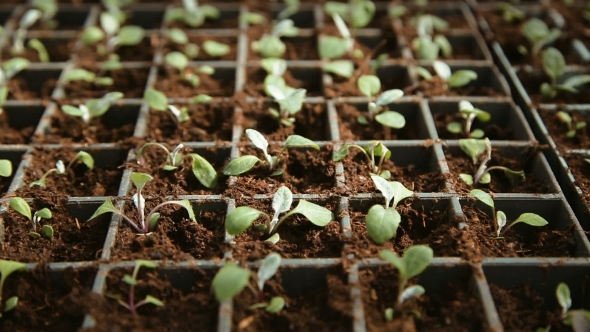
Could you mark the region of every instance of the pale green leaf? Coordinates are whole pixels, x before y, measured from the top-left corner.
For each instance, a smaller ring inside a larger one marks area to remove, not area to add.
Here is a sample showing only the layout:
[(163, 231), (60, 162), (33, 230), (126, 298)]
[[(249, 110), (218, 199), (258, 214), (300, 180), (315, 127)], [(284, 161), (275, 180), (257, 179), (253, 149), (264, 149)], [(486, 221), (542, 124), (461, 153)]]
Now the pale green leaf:
[(341, 38), (334, 36), (323, 36), (320, 38), (318, 51), (321, 59), (338, 59), (344, 56), (347, 52), (349, 47), (349, 43), (347, 39)]
[(409, 279), (422, 273), (432, 260), (433, 256), (433, 250), (429, 247), (422, 245), (415, 245), (406, 249), (403, 256), (403, 261), (405, 268), (406, 274), (406, 278)]
[(16, 211), (30, 220), (32, 219), (31, 209), (27, 202), (22, 198), (18, 197), (12, 197), (9, 204), (12, 209)]
[(471, 70), (459, 70), (454, 73), (451, 76), (448, 80), (447, 83), (450, 88), (455, 88), (464, 86), (468, 84), (472, 81), (477, 79), (478, 76), (477, 73)]
[(387, 208), (394, 197), (394, 190), (390, 183), (388, 181), (381, 177), (377, 175), (371, 175), (371, 178), (374, 183), (375, 187), (381, 192), (385, 199), (385, 205), (383, 205)]
[(188, 59), (183, 53), (177, 52), (171, 52), (165, 55), (165, 63), (176, 68), (180, 71), (185, 71), (183, 70), (187, 68), (189, 60)]
[(152, 176), (146, 173), (138, 172), (133, 172), (130, 177), (132, 182), (139, 192), (140, 191), (141, 191), (145, 185), (147, 183), (153, 180)]
[(122, 212), (113, 205), (109, 196), (103, 203), (88, 220), (91, 220), (105, 213), (111, 213), (122, 214)]
[(223, 302), (232, 298), (242, 291), (248, 284), (250, 276), (250, 272), (248, 269), (237, 267), (234, 262), (229, 262), (221, 268), (212, 281), (212, 285), (216, 298), (219, 302)]
[(226, 230), (230, 235), (234, 236), (240, 234), (250, 227), (254, 221), (258, 219), (262, 215), (264, 215), (264, 213), (256, 209), (246, 206), (242, 206), (236, 208), (229, 213), (226, 217), (225, 222), (225, 226)]
[(400, 296), (400, 302), (404, 302), (409, 299), (425, 294), (425, 290), (422, 286), (418, 285), (413, 285), (403, 290), (403, 291)]
[(395, 181), (393, 182), (389, 182), (390, 186), (391, 186), (394, 197), (393, 205), (394, 209), (398, 204), (401, 201), (405, 199), (413, 196), (414, 192), (406, 188), (402, 183)]
[(329, 209), (307, 201), (302, 199), (300, 199), (298, 205), (288, 214), (293, 214), (298, 213), (303, 215), (313, 223), (314, 225), (322, 227), (326, 226), (326, 225), (336, 218), (334, 215)]
[(193, 173), (198, 180), (203, 185), (208, 188), (214, 188), (217, 183), (217, 174), (215, 170), (211, 164), (204, 158), (197, 154), (189, 154), (188, 156), (192, 157), (192, 169)]
[(470, 191), (470, 194), (480, 201), (489, 206), (493, 208), (495, 207), (494, 202), (492, 196), (484, 191), (480, 189), (474, 189)]
[(12, 164), (10, 160), (4, 159), (0, 159), (0, 176), (4, 177), (8, 177), (12, 175)]
[(291, 135), (286, 139), (285, 143), (285, 147), (308, 147), (312, 148), (316, 150), (320, 150), (320, 147), (315, 143), (313, 141), (299, 135)]
[(245, 155), (231, 161), (225, 168), (223, 172), (225, 175), (229, 175), (236, 176), (246, 172), (253, 168), (255, 164), (261, 160), (255, 156), (249, 155)]
[(125, 26), (121, 28), (118, 35), (119, 41), (119, 45), (124, 46), (133, 46), (139, 44), (143, 39), (145, 35), (144, 29), (139, 26), (128, 25), (130, 26)]
[(543, 67), (545, 73), (555, 81), (565, 73), (565, 68), (566, 64), (563, 56), (560, 51), (552, 47), (550, 47), (542, 53)]
[(276, 297), (273, 297), (268, 305), (265, 310), (270, 313), (277, 313), (282, 310), (285, 305), (285, 301), (282, 297), (278, 296), (274, 296)]
[(338, 75), (343, 77), (348, 78), (352, 77), (354, 72), (354, 65), (352, 61), (348, 60), (337, 60), (329, 63), (324, 67), (324, 71)]
[(387, 209), (380, 205), (374, 205), (369, 210), (366, 217), (366, 228), (369, 236), (376, 244), (381, 245), (395, 236), (398, 227), (401, 220), (400, 214), (393, 208), (387, 208)]
[(360, 91), (366, 96), (370, 98), (376, 95), (380, 91), (381, 87), (381, 83), (378, 77), (373, 75), (361, 75), (357, 81), (357, 85)]
[(406, 123), (406, 121), (403, 115), (397, 112), (391, 111), (385, 111), (375, 116), (375, 120), (379, 123), (387, 127), (390, 127), (396, 129), (400, 129), (404, 127)]
[(268, 280), (274, 276), (278, 269), (281, 263), (281, 256), (276, 253), (270, 253), (263, 259), (257, 273), (257, 284), (258, 288), (262, 293), (264, 285)]

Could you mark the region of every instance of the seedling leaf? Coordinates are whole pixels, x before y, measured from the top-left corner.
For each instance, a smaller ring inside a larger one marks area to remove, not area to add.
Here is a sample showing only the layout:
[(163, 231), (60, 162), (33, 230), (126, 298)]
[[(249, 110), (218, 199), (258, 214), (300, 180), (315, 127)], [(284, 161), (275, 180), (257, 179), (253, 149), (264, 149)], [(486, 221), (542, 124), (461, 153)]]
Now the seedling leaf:
[(213, 40), (208, 40), (203, 43), (203, 47), (204, 49), (207, 54), (213, 57), (221, 57), (229, 53), (230, 51), (230, 46), (222, 43), (217, 42)]
[(376, 188), (382, 193), (385, 199), (385, 203), (384, 207), (387, 208), (394, 197), (394, 190), (393, 188), (388, 181), (381, 177), (376, 175), (371, 175), (371, 179), (372, 179), (374, 183)]
[(168, 106), (168, 100), (165, 94), (159, 91), (152, 89), (147, 89), (144, 94), (144, 98), (147, 102), (150, 107), (156, 110), (161, 111), (166, 111)]
[(451, 77), (451, 70), (449, 66), (445, 63), (441, 61), (434, 61), (432, 66), (437, 75), (437, 76), (441, 77), (444, 81), (448, 81)]
[(75, 159), (79, 159), (83, 164), (87, 166), (88, 169), (92, 170), (94, 167), (94, 158), (88, 153), (84, 151), (79, 151), (76, 156)]
[(504, 212), (502, 211), (497, 211), (496, 214), (496, 221), (498, 226), (497, 231), (497, 236), (500, 236), (500, 231), (501, 233), (502, 228), (504, 228), (507, 222), (507, 218)]
[(399, 129), (404, 127), (406, 123), (405, 118), (402, 114), (392, 111), (387, 111), (380, 113), (375, 116), (375, 120), (379, 123), (387, 127), (390, 127), (395, 129)]
[(393, 208), (387, 208), (387, 209), (380, 205), (374, 205), (369, 210), (366, 217), (366, 228), (369, 236), (376, 244), (381, 245), (395, 236), (398, 227), (401, 220), (400, 214)]
[(215, 170), (211, 164), (204, 158), (197, 154), (189, 154), (188, 156), (192, 157), (192, 171), (195, 176), (199, 181), (203, 185), (208, 188), (214, 188), (217, 183), (217, 174)]
[(180, 71), (182, 71), (187, 68), (188, 64), (188, 59), (183, 53), (177, 52), (171, 52), (165, 55), (165, 63), (176, 68)]
[(290, 135), (285, 142), (285, 147), (310, 147), (316, 150), (320, 150), (320, 148), (317, 144), (310, 140), (306, 138), (299, 135)]
[(476, 80), (478, 76), (476, 72), (469, 70), (459, 70), (452, 74), (452, 76), (448, 79), (447, 83), (450, 88), (455, 88), (464, 86), (468, 84), (473, 80)]
[(380, 251), (380, 258), (388, 262), (394, 266), (398, 271), (400, 275), (400, 278), (407, 279), (408, 279), (407, 276), (406, 267), (404, 263), (404, 260), (395, 253), (389, 250), (384, 250)]
[(152, 176), (148, 174), (139, 172), (133, 172), (130, 177), (132, 182), (139, 192), (140, 191), (141, 191), (147, 182), (154, 180)]
[(375, 103), (379, 106), (384, 106), (389, 104), (400, 98), (404, 95), (403, 91), (398, 89), (393, 89), (385, 91), (384, 92), (380, 94)]
[(472, 158), (473, 165), (477, 163), (479, 155), (486, 151), (486, 144), (485, 140), (479, 139), (460, 139), (459, 144), (461, 148), (466, 154)]
[(329, 59), (329, 60), (341, 58), (347, 53), (349, 45), (349, 41), (347, 39), (341, 38), (334, 36), (321, 36), (319, 44), (319, 54), (321, 59)]
[(343, 77), (348, 78), (352, 77), (354, 72), (354, 64), (349, 60), (337, 60), (329, 63), (324, 67), (324, 71), (336, 74)]
[(283, 297), (278, 296), (274, 296), (276, 297), (273, 297), (268, 305), (265, 310), (270, 313), (276, 313), (282, 310), (285, 305), (285, 301)]
[[(14, 310), (18, 304), (18, 298), (17, 296), (13, 296), (8, 299), (5, 302), (3, 311), (6, 312), (8, 312)], [(1, 314), (0, 316), (1, 318)]]
[(485, 204), (493, 208), (495, 207), (494, 202), (490, 194), (487, 193), (480, 189), (474, 189), (469, 193), (472, 195), (477, 199), (484, 203)]
[(363, 75), (358, 78), (357, 83), (358, 88), (364, 95), (370, 98), (375, 95), (380, 91), (381, 87), (381, 83), (378, 77), (373, 75)]
[(472, 175), (468, 174), (461, 173), (460, 175), (459, 173), (459, 178), (465, 182), (466, 184), (470, 186), (473, 185), (474, 180)]
[(265, 282), (274, 276), (278, 269), (280, 265), (281, 261), (281, 256), (276, 253), (271, 253), (265, 257), (262, 261), (257, 273), (258, 278), (257, 279), (257, 284), (258, 288), (262, 293)]
[(229, 262), (221, 268), (214, 278), (212, 284), (216, 298), (219, 302), (223, 302), (232, 298), (243, 290), (248, 283), (250, 276), (250, 272), (248, 269), (237, 267), (234, 262)]
[(28, 204), (23, 198), (19, 197), (12, 197), (9, 204), (12, 209), (31, 220), (32, 218), (30, 206)]
[(400, 300), (402, 303), (411, 298), (420, 296), (424, 294), (425, 290), (422, 286), (418, 285), (414, 285), (407, 288), (402, 292), (400, 296)]
[(567, 284), (563, 283), (561, 283), (557, 286), (556, 291), (556, 295), (558, 302), (562, 308), (562, 316), (565, 316), (571, 305), (572, 304), (570, 290)]
[(230, 161), (223, 171), (225, 175), (236, 176), (246, 172), (253, 168), (255, 164), (261, 160), (255, 156), (250, 155), (246, 155)]
[(246, 206), (240, 206), (231, 211), (227, 216), (225, 222), (225, 227), (228, 233), (233, 236), (240, 234), (250, 227), (254, 221), (258, 219), (264, 213), (256, 209)]
[(12, 172), (12, 165), (11, 161), (6, 159), (2, 159), (1, 161), (0, 159), (0, 176), (4, 177), (8, 177), (11, 176)]
[(152, 304), (158, 306), (164, 306), (164, 303), (158, 299), (150, 295), (147, 295), (145, 299), (141, 301), (142, 303), (147, 304), (147, 303)]
[(536, 226), (538, 227), (547, 225), (548, 223), (544, 218), (536, 214), (532, 213), (522, 213), (516, 220), (512, 222), (510, 226), (511, 226), (518, 223), (523, 223), (527, 224), (531, 226)]
[(121, 28), (118, 34), (119, 41), (119, 45), (124, 46), (133, 46), (139, 44), (145, 36), (145, 31), (139, 26), (129, 25)]
[(563, 56), (560, 51), (552, 47), (551, 47), (543, 52), (542, 56), (543, 64), (543, 68), (545, 72), (554, 82), (565, 73), (565, 68), (566, 64)]
[(433, 257), (433, 250), (429, 247), (422, 245), (416, 245), (410, 247), (405, 250), (403, 257), (403, 261), (405, 268), (406, 278), (409, 279), (421, 273), (430, 263)]
[(110, 213), (108, 212), (114, 213), (121, 214), (121, 211), (116, 208), (115, 207), (112, 203), (112, 202), (109, 196), (103, 203), (88, 220), (91, 220), (105, 213)]
[(302, 199), (300, 199), (298, 205), (288, 214), (293, 214), (298, 213), (303, 215), (313, 223), (314, 225), (322, 227), (326, 226), (330, 222), (334, 219), (334, 214), (328, 209)]
[(393, 205), (394, 209), (398, 204), (402, 200), (412, 196), (415, 193), (412, 191), (407, 189), (402, 183), (395, 181), (393, 182), (389, 182), (390, 185), (392, 189), (394, 197)]

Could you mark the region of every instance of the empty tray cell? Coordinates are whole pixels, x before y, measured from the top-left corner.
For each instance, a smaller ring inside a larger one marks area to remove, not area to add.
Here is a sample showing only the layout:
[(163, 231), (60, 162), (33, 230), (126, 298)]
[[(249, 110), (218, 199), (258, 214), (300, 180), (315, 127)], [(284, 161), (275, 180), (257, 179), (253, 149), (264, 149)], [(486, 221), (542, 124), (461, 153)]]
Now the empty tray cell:
[(38, 106), (4, 106), (2, 112), (0, 112), (0, 144), (25, 144), (29, 143), (30, 139), (34, 132), (45, 109), (45, 107), (40, 105)]
[(62, 70), (56, 69), (25, 69), (9, 80), (8, 81), (8, 100), (21, 100), (44, 99), (51, 97), (60, 74)]
[(62, 104), (67, 104), (71, 99), (78, 98), (102, 98), (106, 93), (118, 91), (124, 93), (124, 98), (142, 98), (147, 83), (147, 79), (149, 72), (149, 68), (144, 67), (128, 68), (124, 68), (110, 71), (102, 72), (97, 68), (93, 66), (81, 66), (80, 68), (93, 72), (99, 78), (109, 77), (113, 79), (113, 84), (106, 86), (82, 80), (78, 80), (66, 81), (64, 85), (65, 96), (61, 101)]
[(25, 41), (25, 48), (23, 54), (15, 54), (12, 52), (11, 45), (5, 46), (1, 56), (6, 59), (10, 59), (14, 56), (22, 57), (34, 62), (67, 62), (70, 58), (70, 52), (74, 42), (74, 39), (66, 37), (42, 37), (40, 38), (34, 38), (41, 42), (46, 49), (47, 53), (48, 59), (42, 59), (39, 52), (29, 46), (29, 42), (33, 39), (31, 37)]
[[(197, 74), (199, 66), (191, 64), (185, 71), (183, 76), (176, 68), (168, 67), (160, 67), (158, 70), (158, 76), (154, 86), (155, 89), (165, 93), (168, 98), (174, 98), (178, 97), (187, 98), (191, 98), (199, 94), (205, 94), (214, 97), (229, 97), (233, 96), (235, 88), (235, 69), (223, 67), (214, 67), (214, 72), (212, 75), (202, 74)], [(194, 75), (198, 77), (194, 85), (185, 79), (185, 75)]]

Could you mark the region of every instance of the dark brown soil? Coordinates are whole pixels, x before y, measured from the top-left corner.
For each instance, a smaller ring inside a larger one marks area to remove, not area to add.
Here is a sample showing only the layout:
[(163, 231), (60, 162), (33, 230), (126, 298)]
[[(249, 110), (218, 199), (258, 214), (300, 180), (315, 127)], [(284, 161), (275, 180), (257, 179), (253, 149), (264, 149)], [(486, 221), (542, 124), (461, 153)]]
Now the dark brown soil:
[(351, 331), (353, 318), (352, 309), (352, 304), (350, 300), (350, 288), (347, 284), (347, 275), (339, 268), (333, 268), (326, 277), (326, 282), (305, 291), (289, 291), (289, 288), (297, 288), (297, 285), (287, 285), (283, 286), (280, 282), (280, 277), (276, 275), (266, 284), (264, 295), (267, 301), (274, 296), (281, 296), (286, 300), (286, 305), (279, 313), (273, 314), (268, 313), (263, 309), (248, 310), (249, 305), (259, 302), (250, 290), (246, 289), (234, 299), (234, 310), (232, 320), (232, 330), (249, 332), (258, 331), (272, 331), (278, 328), (290, 331)]
[(587, 207), (590, 207), (590, 164), (585, 161), (580, 155), (567, 155), (564, 157), (568, 165), (569, 169), (574, 177), (576, 187), (577, 185), (582, 191), (582, 199), (585, 203)]
[[(331, 210), (337, 218), (324, 227), (315, 226), (304, 216), (298, 214), (290, 217), (277, 229), (281, 239), (276, 245), (269, 242), (265, 242), (266, 238), (265, 234), (251, 227), (243, 233), (235, 237), (232, 254), (234, 258), (252, 261), (262, 259), (269, 253), (277, 252), (284, 258), (341, 258), (343, 243), (343, 238), (337, 215), (338, 199), (331, 199), (326, 202), (312, 202)], [(274, 213), (271, 206), (271, 201), (264, 201), (248, 199), (240, 199), (236, 201), (236, 206), (250, 206), (266, 213), (272, 217)], [(253, 224), (263, 223), (265, 219), (261, 218)], [(293, 203), (293, 208), (297, 205)]]
[(53, 92), (57, 82), (57, 78), (48, 78), (39, 82), (32, 83), (25, 79), (17, 76), (8, 80), (8, 100), (21, 100), (44, 99), (49, 98)]
[(8, 190), (10, 185), (11, 185), (13, 178), (13, 176), (11, 176), (6, 178), (4, 177), (0, 177), (0, 198), (4, 198), (3, 197), (6, 193)]
[[(439, 172), (424, 168), (424, 165), (416, 165), (412, 164), (405, 166), (396, 166), (393, 161), (387, 159), (383, 161), (382, 169), (391, 171), (392, 176), (389, 181), (399, 181), (409, 189), (418, 192), (439, 192), (446, 191), (445, 184), (445, 177)], [(373, 182), (370, 177), (371, 168), (365, 155), (357, 149), (350, 149), (349, 156), (342, 161), (344, 169), (345, 183), (346, 191), (352, 194), (361, 193), (375, 193), (376, 189)]]
[[(124, 92), (124, 98), (142, 98), (146, 86), (149, 69), (145, 68), (138, 69), (134, 68), (124, 68), (119, 70), (115, 70), (102, 74), (101, 77), (111, 77), (114, 81), (114, 85), (108, 86), (96, 85), (93, 83), (82, 81), (73, 81), (67, 82), (64, 86), (65, 94), (69, 99), (82, 98), (102, 98), (107, 92)], [(81, 66), (99, 76), (99, 71), (85, 66)], [(61, 104), (68, 104), (63, 100)]]
[(504, 96), (504, 94), (490, 86), (474, 86), (470, 83), (463, 87), (450, 89), (442, 79), (436, 75), (430, 80), (421, 80), (418, 84), (404, 88), (404, 94), (414, 94), (421, 93), (424, 97), (443, 96), (482, 96), (495, 97)]
[[(238, 198), (246, 196), (253, 196), (259, 194), (273, 194), (279, 187), (283, 185), (287, 187), (295, 194), (324, 194), (330, 191), (334, 187), (335, 181), (335, 164), (332, 160), (332, 146), (327, 145), (319, 151), (312, 149), (301, 150), (299, 149), (287, 149), (282, 155), (284, 173), (278, 176), (270, 177), (267, 164), (260, 162), (248, 172), (238, 176), (235, 185), (229, 188), (225, 194), (233, 198)], [(252, 147), (242, 147), (240, 150), (241, 155), (249, 154), (258, 156), (259, 159), (264, 160), (264, 157), (261, 151)], [(280, 150), (274, 147), (270, 148), (270, 155), (276, 155)]]
[[(239, 8), (235, 7), (236, 13), (232, 13), (227, 15), (223, 15), (223, 11), (220, 18), (216, 19), (208, 19), (200, 26), (194, 28), (183, 23), (176, 22), (172, 22), (168, 24), (168, 28), (194, 29), (200, 30), (203, 29), (238, 29), (238, 12)], [(221, 2), (217, 0), (216, 2)], [(181, 5), (181, 3), (178, 4)]]
[[(152, 175), (154, 178), (146, 188), (149, 192), (150, 188), (157, 188), (157, 190), (153, 190), (154, 197), (166, 196), (171, 195), (175, 196), (182, 195), (209, 195), (222, 193), (227, 187), (226, 182), (227, 178), (223, 174), (223, 170), (229, 158), (229, 155), (221, 159), (223, 163), (216, 162), (214, 157), (218, 157), (225, 151), (216, 148), (209, 149), (203, 153), (203, 151), (194, 151), (186, 147), (182, 149), (182, 154), (196, 153), (207, 159), (218, 173), (218, 179), (217, 186), (212, 189), (208, 189), (200, 183), (193, 173), (192, 168), (192, 160), (189, 158), (185, 159), (181, 167), (174, 171), (168, 171), (161, 169), (167, 156), (163, 149), (153, 146), (146, 149), (144, 156), (143, 165), (139, 165), (137, 161), (130, 161), (125, 163), (125, 167), (130, 169), (135, 172), (142, 172)], [(171, 151), (177, 146), (173, 145), (168, 147)], [(226, 149), (225, 153), (230, 152)]]
[(540, 109), (539, 112), (543, 120), (543, 122), (549, 133), (556, 144), (559, 150), (572, 149), (584, 149), (589, 146), (590, 124), (590, 116), (577, 112), (566, 112), (572, 117), (573, 123), (584, 121), (588, 124), (585, 128), (576, 131), (575, 137), (571, 138), (567, 137), (566, 135), (569, 129), (567, 125), (557, 118), (555, 111)]
[[(493, 122), (493, 120), (486, 122), (482, 122), (476, 119), (472, 125), (471, 130), (480, 129), (484, 131), (484, 136), (492, 140), (514, 140), (514, 130), (508, 126), (501, 126)], [(433, 117), (439, 138), (442, 139), (457, 139), (468, 138), (463, 135), (450, 133), (447, 129), (447, 125), (452, 122), (458, 122), (463, 125), (465, 120), (462, 117), (460, 113), (444, 113), (434, 113)]]
[[(70, 58), (70, 51), (74, 47), (75, 39), (68, 40), (64, 39), (43, 39), (45, 38), (39, 40), (44, 44), (48, 53), (50, 62), (67, 62)], [(9, 59), (15, 56), (22, 57), (32, 62), (40, 62), (39, 53), (35, 50), (31, 48), (26, 47), (23, 53), (18, 55), (13, 55), (10, 50), (9, 46), (2, 51), (2, 59)]]
[[(121, 62), (134, 61), (140, 61), (151, 62), (154, 57), (154, 47), (157, 42), (157, 36), (153, 35), (152, 37), (148, 36), (142, 40), (139, 44), (132, 46), (122, 46), (117, 49), (115, 53), (119, 55)], [(83, 46), (77, 53), (78, 57), (87, 61), (100, 62), (108, 60), (108, 54), (103, 55), (96, 53), (96, 46)]]
[(83, 330), (99, 332), (118, 331), (215, 331), (217, 326), (218, 304), (210, 290), (212, 280), (211, 276), (198, 270), (191, 270), (189, 275), (195, 275), (196, 281), (189, 281), (184, 277), (181, 285), (176, 284), (164, 277), (159, 276), (157, 272), (142, 267), (137, 278), (138, 284), (135, 288), (135, 297), (138, 301), (150, 295), (164, 302), (164, 306), (159, 307), (151, 304), (147, 304), (137, 309), (138, 316), (134, 316), (130, 311), (106, 295), (117, 295), (127, 300), (130, 286), (122, 281), (124, 274), (131, 274), (131, 270), (115, 270), (110, 272), (107, 278), (105, 295), (91, 294), (92, 300), (86, 305), (90, 313), (97, 322), (96, 327)]
[[(160, 209), (161, 216), (155, 230), (149, 235), (138, 235), (135, 230), (126, 220), (122, 219), (112, 252), (112, 259), (125, 260), (143, 259), (156, 260), (174, 260), (213, 259), (222, 257), (225, 249), (224, 245), (225, 229), (223, 224), (225, 209), (218, 208), (214, 209), (204, 203), (194, 209), (197, 220), (197, 224), (190, 220), (185, 209), (175, 205), (167, 205)], [(127, 203), (124, 209), (127, 215), (134, 220), (138, 220), (137, 211), (132, 203)], [(159, 198), (156, 200), (146, 199), (146, 214), (163, 199)], [(147, 191), (142, 194), (147, 197), (151, 194)]]
[(96, 268), (74, 269), (68, 268), (59, 273), (59, 278), (52, 277), (53, 272), (41, 265), (37, 269), (25, 273), (19, 272), (10, 275), (4, 287), (3, 297), (6, 299), (12, 296), (18, 296), (18, 305), (14, 310), (3, 314), (0, 324), (1, 331), (76, 331), (82, 324), (85, 312), (83, 306), (88, 300), (88, 295), (93, 284)]
[[(317, 49), (317, 36), (304, 37), (283, 37), (281, 38), (287, 49), (281, 58), (288, 60), (319, 60), (319, 55)], [(260, 40), (265, 33), (269, 33), (270, 28), (267, 24), (263, 25), (252, 26), (247, 30), (248, 40), (248, 60), (260, 60), (262, 59), (261, 55), (253, 50), (251, 46), (251, 42)]]
[[(287, 86), (295, 88), (303, 88), (307, 90), (306, 96), (322, 96), (323, 92), (321, 76), (320, 73), (316, 80), (314, 77), (304, 75), (312, 74), (314, 69), (301, 69), (298, 71), (293, 71), (289, 70), (282, 76), (285, 80)], [(246, 73), (247, 81), (244, 87), (244, 92), (251, 97), (265, 97), (267, 96), (264, 90), (264, 81), (268, 73), (262, 68), (248, 68)], [(299, 74), (303, 77), (298, 78), (297, 74)]]
[(149, 124), (146, 133), (146, 138), (152, 141), (163, 142), (171, 140), (174, 141), (194, 142), (229, 141), (232, 139), (232, 119), (234, 112), (233, 104), (221, 102), (214, 102), (212, 103), (190, 105), (175, 105), (178, 107), (188, 107), (190, 117), (187, 121), (177, 124), (170, 113), (152, 110), (150, 112)]
[[(10, 119), (7, 111), (2, 111), (4, 112), (0, 112), (0, 144), (26, 144), (30, 142), (30, 138), (36, 129), (37, 123), (36, 123), (19, 128), (12, 127), (10, 123)], [(22, 113), (15, 113), (16, 116), (22, 116)]]
[(451, 219), (445, 205), (422, 207), (416, 199), (413, 203), (401, 202), (396, 209), (401, 215), (401, 221), (395, 237), (381, 245), (377, 245), (371, 240), (366, 231), (366, 215), (371, 206), (376, 204), (383, 205), (383, 200), (372, 199), (358, 204), (353, 203), (350, 212), (350, 218), (353, 236), (350, 240), (350, 247), (346, 250), (354, 253), (357, 258), (371, 258), (378, 257), (380, 250), (388, 249), (400, 254), (412, 245), (422, 244), (430, 246), (434, 251), (435, 257), (457, 257), (463, 255), (460, 240), (461, 231), (457, 228), (458, 221)]
[[(332, 75), (332, 85), (325, 86), (325, 94), (327, 98), (348, 97), (364, 97), (364, 96), (357, 87), (357, 80), (362, 75), (374, 75), (368, 67), (368, 63), (360, 60), (355, 60), (355, 72), (352, 78), (346, 78), (336, 75)], [(408, 81), (407, 73), (404, 69), (399, 73), (384, 75), (378, 75), (381, 81), (382, 87), (382, 91), (393, 89), (403, 89), (407, 87)]]
[[(175, 68), (159, 68), (158, 73), (158, 78), (155, 84), (155, 89), (164, 93), (169, 98), (175, 98), (179, 97), (184, 98), (189, 98), (197, 96), (199, 94), (204, 94), (216, 97), (222, 96), (225, 97), (233, 96), (235, 85), (235, 79), (233, 74), (228, 77), (221, 77), (217, 78), (215, 74), (211, 76), (200, 74), (198, 75), (200, 79), (200, 86), (194, 87), (189, 83), (183, 80)], [(185, 70), (189, 71), (194, 70), (193, 68), (188, 68)]]
[(501, 155), (494, 149), (492, 149), (492, 160), (487, 164), (489, 168), (493, 166), (500, 166), (507, 167), (514, 171), (524, 170), (525, 174), (525, 179), (521, 182), (512, 184), (510, 180), (502, 170), (491, 170), (491, 182), (488, 184), (479, 184), (473, 187), (469, 186), (458, 177), (462, 173), (474, 175), (478, 167), (479, 163), (485, 157), (481, 155), (477, 166), (473, 164), (471, 158), (466, 155), (461, 151), (456, 153), (445, 152), (446, 159), (451, 175), (449, 179), (452, 183), (453, 189), (460, 193), (466, 194), (474, 188), (487, 189), (492, 192), (497, 193), (535, 193), (542, 194), (551, 192), (549, 179), (545, 178), (538, 178), (531, 173), (536, 154), (532, 151), (526, 151), (517, 158), (509, 158)]
[(460, 12), (453, 12), (445, 11), (439, 12), (431, 10), (427, 10), (423, 11), (422, 10), (413, 12), (409, 9), (402, 17), (403, 22), (404, 26), (404, 30), (407, 30), (414, 33), (413, 34), (415, 37), (417, 34), (416, 29), (411, 25), (410, 20), (419, 14), (427, 14), (434, 15), (445, 20), (449, 25), (449, 29), (470, 29), (466, 19)]
[[(360, 270), (360, 278), (367, 329), (371, 331), (446, 331), (450, 332), (463, 331), (478, 331), (485, 330), (485, 319), (482, 306), (466, 280), (458, 280), (448, 284), (437, 292), (430, 292), (426, 284), (426, 293), (418, 298), (407, 300), (391, 322), (387, 322), (384, 317), (385, 309), (395, 305), (397, 297), (397, 289), (398, 275), (396, 270), (389, 266), (385, 266), (376, 270)], [(422, 318), (417, 318), (410, 313), (411, 309), (419, 312)]]
[[(237, 61), (237, 38), (233, 37), (225, 37), (203, 36), (189, 36), (189, 42), (197, 45), (200, 49), (197, 58), (194, 60), (200, 60), (213, 61), (220, 60)], [(212, 40), (230, 46), (230, 52), (224, 56), (218, 57), (214, 57), (207, 54), (202, 46), (204, 42), (209, 40)], [(171, 42), (167, 42), (162, 53), (166, 54), (170, 52), (177, 51), (184, 53), (184, 45), (179, 45)], [(185, 30), (185, 33), (191, 31), (189, 30)], [(162, 42), (166, 42), (165, 40)]]
[(567, 37), (581, 39), (579, 40), (583, 41), (587, 48), (590, 47), (590, 33), (588, 29), (587, 20), (584, 19), (584, 10), (581, 6), (577, 5), (572, 6), (568, 6), (563, 3), (559, 2), (552, 2), (550, 7), (557, 9), (560, 14), (564, 16), (564, 21), (566, 25), (562, 30), (562, 34), (566, 34)]
[(4, 242), (1, 247), (0, 256), (4, 259), (22, 262), (64, 262), (91, 261), (96, 260), (102, 250), (110, 220), (107, 216), (101, 216), (89, 222), (76, 218), (68, 213), (65, 196), (58, 198), (54, 195), (38, 193), (34, 202), (30, 203), (32, 211), (37, 211), (46, 207), (52, 211), (53, 216), (49, 221), (43, 220), (41, 224), (50, 224), (55, 232), (51, 241), (44, 238), (31, 239), (27, 233), (33, 231), (31, 222), (25, 217), (11, 209), (3, 216), (6, 232)]
[[(35, 197), (38, 192), (43, 192), (54, 195), (61, 196), (66, 195), (72, 197), (99, 196), (117, 196), (121, 179), (123, 173), (122, 169), (118, 168), (119, 163), (115, 163), (117, 166), (103, 167), (95, 166), (91, 171), (81, 161), (76, 161), (71, 168), (67, 169), (67, 175), (58, 175), (54, 173), (50, 175), (46, 178), (46, 188), (42, 188), (38, 186), (29, 188), (30, 183), (39, 179), (49, 170), (55, 167), (55, 163), (61, 159), (66, 167), (78, 152), (70, 149), (48, 149), (36, 148), (32, 153), (32, 159), (29, 167), (23, 167), (24, 174), (23, 179), (24, 183), (24, 187), (17, 190), (16, 194), (22, 197)], [(125, 160), (126, 151), (121, 150), (118, 157), (119, 161)]]
[[(467, 222), (467, 226), (464, 231), (473, 242), (475, 248), (479, 253), (485, 257), (574, 257), (576, 244), (571, 230), (558, 230), (552, 229), (550, 225), (540, 227), (536, 227), (525, 225), (517, 225), (501, 233), (502, 238), (496, 240), (495, 235), (494, 221), (491, 215), (491, 209), (486, 207), (485, 212), (479, 209), (469, 205), (464, 205), (463, 209)], [(516, 219), (518, 215), (511, 211), (506, 211), (508, 220), (507, 224)]]
[(547, 103), (566, 104), (586, 104), (590, 103), (590, 95), (588, 92), (588, 86), (583, 86), (578, 88), (578, 93), (574, 94), (566, 92), (560, 93), (554, 98), (548, 98), (543, 96), (540, 92), (540, 85), (545, 82), (550, 83), (550, 78), (543, 73), (539, 72), (534, 73), (519, 71), (517, 74), (525, 89), (531, 99), (533, 104)]

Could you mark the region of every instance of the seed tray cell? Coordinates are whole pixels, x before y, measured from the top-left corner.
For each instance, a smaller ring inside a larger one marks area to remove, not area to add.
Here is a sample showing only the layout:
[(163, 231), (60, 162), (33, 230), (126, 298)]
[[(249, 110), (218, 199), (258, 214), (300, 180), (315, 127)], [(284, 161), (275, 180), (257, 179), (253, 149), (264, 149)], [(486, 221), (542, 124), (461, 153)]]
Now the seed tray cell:
[(8, 145), (17, 144), (27, 144), (29, 143), (34, 132), (45, 109), (45, 107), (40, 105), (34, 106), (13, 106), (5, 105), (2, 112), (0, 114), (1, 123), (0, 128), (0, 144)]

